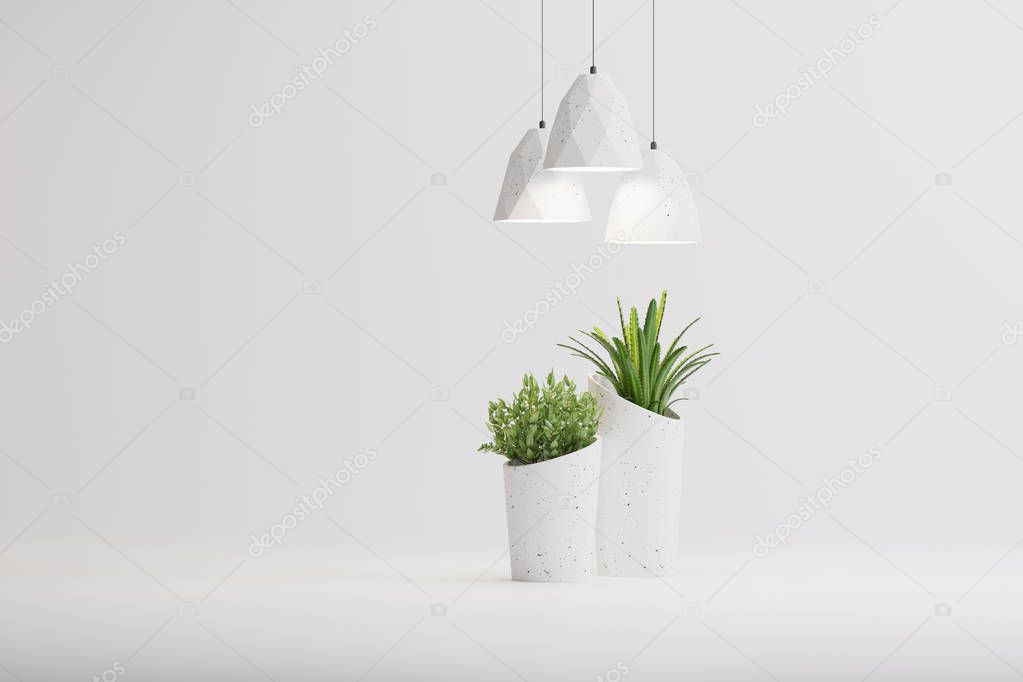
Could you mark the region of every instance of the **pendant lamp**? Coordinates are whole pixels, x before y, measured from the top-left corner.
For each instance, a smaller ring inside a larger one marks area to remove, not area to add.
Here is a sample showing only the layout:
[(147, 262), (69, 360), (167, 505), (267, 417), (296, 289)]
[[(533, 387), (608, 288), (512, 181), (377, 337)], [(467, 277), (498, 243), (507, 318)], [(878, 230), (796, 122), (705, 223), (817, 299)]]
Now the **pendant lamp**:
[(690, 244), (702, 242), (702, 236), (697, 208), (683, 171), (675, 160), (657, 147), (654, 109), (656, 104), (655, 31), (656, 21), (655, 4), (656, 0), (652, 0), (652, 82), (652, 139), (649, 150), (643, 152), (643, 169), (624, 174), (612, 200), (605, 238), (606, 242), (642, 244)]
[(510, 157), (494, 215), (494, 222), (523, 223), (569, 223), (589, 221), (591, 217), (585, 191), (577, 176), (569, 173), (557, 173), (543, 169), (543, 163), (548, 144), (548, 130), (543, 119), (543, 62), (544, 58), (543, 41), (543, 0), (540, 5), (540, 97), (541, 119), (537, 128), (528, 130), (512, 153)]
[(598, 73), (595, 64), (595, 0), (591, 0), (591, 65), (589, 74), (579, 75), (561, 102), (553, 125), (543, 168), (563, 172), (609, 172), (634, 170), (643, 167), (637, 136), (628, 106), (623, 96), (608, 77)]

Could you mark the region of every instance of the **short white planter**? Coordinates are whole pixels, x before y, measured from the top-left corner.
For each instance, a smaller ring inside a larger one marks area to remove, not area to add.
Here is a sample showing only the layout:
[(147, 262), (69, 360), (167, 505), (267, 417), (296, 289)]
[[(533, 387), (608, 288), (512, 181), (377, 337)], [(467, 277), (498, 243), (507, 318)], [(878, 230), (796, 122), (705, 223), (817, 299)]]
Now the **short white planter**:
[(600, 575), (630, 577), (665, 576), (675, 572), (679, 549), (684, 433), (684, 421), (671, 411), (668, 416), (662, 416), (640, 407), (620, 397), (605, 378), (592, 373), (589, 378), (589, 390), (603, 408), (599, 431), (603, 441), (597, 524), (597, 562)]
[(594, 443), (573, 453), (542, 462), (527, 465), (508, 462), (503, 466), (504, 474), (512, 579), (517, 581), (560, 582), (582, 580), (596, 574), (595, 541), (598, 490), (597, 485), (601, 462), (601, 440), (599, 435)]

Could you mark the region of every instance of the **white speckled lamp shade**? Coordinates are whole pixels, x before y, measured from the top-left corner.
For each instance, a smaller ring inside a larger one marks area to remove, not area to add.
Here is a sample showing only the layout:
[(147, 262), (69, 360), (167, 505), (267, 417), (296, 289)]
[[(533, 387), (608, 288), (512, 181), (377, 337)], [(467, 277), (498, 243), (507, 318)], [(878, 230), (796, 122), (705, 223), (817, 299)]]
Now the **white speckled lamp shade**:
[(594, 443), (578, 451), (549, 460), (528, 465), (505, 463), (504, 469), (509, 547), (512, 578), (517, 581), (558, 582), (582, 580), (594, 575), (596, 571), (595, 529), (597, 522), (598, 479), (601, 468), (601, 440), (598, 436)]
[(633, 126), (631, 115), (625, 99), (607, 76), (593, 73), (579, 75), (561, 102), (552, 129), (543, 168), (564, 171), (626, 171), (642, 168), (642, 163), (637, 134)]
[(675, 244), (698, 243), (702, 240), (699, 218), (695, 202), (682, 170), (672, 158), (659, 149), (643, 151), (643, 169), (624, 174), (611, 203), (605, 239), (609, 242), (645, 244)]
[(548, 136), (547, 129), (536, 128), (528, 130), (510, 157), (494, 216), (496, 222), (585, 222), (590, 220), (590, 212), (584, 188), (575, 175), (546, 171), (542, 167)]

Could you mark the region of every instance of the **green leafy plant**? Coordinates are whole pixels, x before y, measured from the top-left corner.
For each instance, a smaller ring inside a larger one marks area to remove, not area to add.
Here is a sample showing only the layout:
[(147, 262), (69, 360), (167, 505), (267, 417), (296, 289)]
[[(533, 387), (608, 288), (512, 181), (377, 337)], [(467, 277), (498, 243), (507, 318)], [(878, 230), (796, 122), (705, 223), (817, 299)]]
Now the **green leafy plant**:
[(548, 460), (580, 450), (594, 442), (601, 410), (596, 400), (589, 393), (577, 394), (575, 383), (566, 376), (557, 382), (552, 371), (542, 385), (530, 374), (523, 377), (522, 388), (509, 405), (502, 399), (489, 403), (488, 428), (493, 435), (493, 440), (480, 446), (479, 450), (495, 452), (515, 461), (527, 464)]
[(622, 337), (610, 337), (597, 327), (591, 332), (580, 331), (601, 346), (609, 354), (610, 362), (606, 362), (598, 353), (574, 337), (569, 337), (574, 345), (558, 344), (576, 356), (588, 360), (596, 366), (598, 374), (606, 378), (621, 397), (637, 405), (664, 416), (670, 405), (685, 398), (672, 399), (673, 395), (692, 374), (707, 364), (717, 353), (706, 352), (713, 344), (692, 351), (685, 345), (680, 345), (682, 337), (700, 318), (688, 324), (662, 353), (659, 337), (668, 291), (663, 291), (659, 302), (653, 298), (648, 305), (644, 323), (640, 326), (637, 308), (632, 306), (627, 325), (619, 298), (618, 305)]

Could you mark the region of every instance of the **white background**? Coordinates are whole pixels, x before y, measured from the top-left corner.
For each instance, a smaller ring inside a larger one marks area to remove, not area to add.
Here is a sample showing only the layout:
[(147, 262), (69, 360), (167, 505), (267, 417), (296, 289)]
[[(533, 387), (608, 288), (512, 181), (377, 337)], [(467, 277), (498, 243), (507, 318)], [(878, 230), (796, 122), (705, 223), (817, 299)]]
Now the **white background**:
[[(48, 282), (119, 230), (127, 242), (0, 352), (0, 679), (87, 679), (123, 665), (125, 679), (591, 679), (622, 663), (634, 679), (995, 680), (1023, 678), (1020, 376), (1023, 351), (1005, 328), (1023, 318), (1022, 91), (1023, 8), (1012, 0), (661, 1), (658, 9), (658, 142), (691, 172), (705, 236), (700, 247), (627, 247), (510, 344), (501, 332), (596, 252), (616, 176), (586, 178), (594, 221), (584, 225), (496, 226), (489, 221), (510, 150), (539, 117), (538, 1), (355, 2), (107, 0), (90, 3), (1, 0), (0, 10), (0, 318), (8, 322), (39, 297)], [(690, 338), (723, 354), (694, 378), (687, 418), (682, 573), (667, 582), (599, 580), (581, 587), (508, 584), (500, 457), (477, 452), (488, 399), (511, 395), (524, 372), (567, 372), (584, 386), (587, 367), (554, 346), (577, 329), (613, 325), (615, 296), (638, 306), (668, 288), (667, 331), (702, 315)], [(627, 97), (642, 140), (650, 137), (649, 1), (598, 2), (597, 63)], [(589, 2), (552, 0), (546, 2), (546, 118), (589, 59)], [(753, 535), (769, 533), (853, 456), (879, 446), (882, 458), (766, 559), (752, 557)], [(368, 446), (379, 455), (316, 514), (256, 560), (247, 547), (325, 478)], [(765, 127), (753, 126), (752, 115), (873, 14), (882, 26)], [(249, 114), (367, 16), (376, 24), (342, 59), (258, 128)]]

